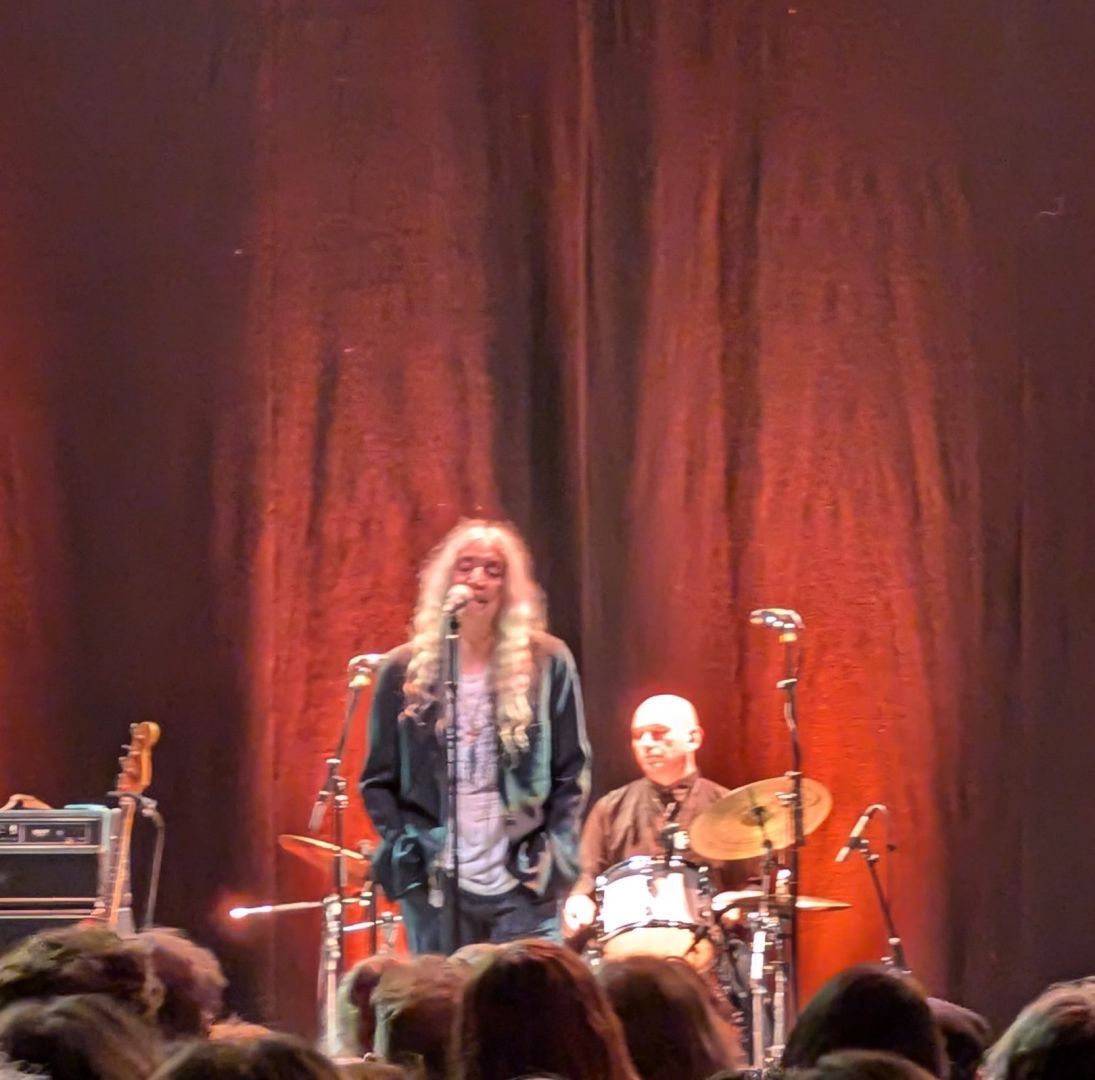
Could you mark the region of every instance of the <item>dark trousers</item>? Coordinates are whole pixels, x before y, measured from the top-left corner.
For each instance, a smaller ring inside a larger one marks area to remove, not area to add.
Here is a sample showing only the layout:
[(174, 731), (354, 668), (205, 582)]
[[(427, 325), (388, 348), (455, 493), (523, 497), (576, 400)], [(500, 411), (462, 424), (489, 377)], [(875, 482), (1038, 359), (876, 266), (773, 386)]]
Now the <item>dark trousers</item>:
[(483, 896), (460, 891), (459, 922), (453, 940), (451, 883), (444, 892), (443, 906), (435, 907), (428, 903), (428, 890), (423, 887), (412, 889), (400, 902), (407, 943), (411, 953), (438, 953), (449, 954), (464, 945), (484, 942), (501, 943), (527, 937), (560, 938), (559, 905), (555, 898), (540, 898), (520, 884), (507, 893), (496, 896)]

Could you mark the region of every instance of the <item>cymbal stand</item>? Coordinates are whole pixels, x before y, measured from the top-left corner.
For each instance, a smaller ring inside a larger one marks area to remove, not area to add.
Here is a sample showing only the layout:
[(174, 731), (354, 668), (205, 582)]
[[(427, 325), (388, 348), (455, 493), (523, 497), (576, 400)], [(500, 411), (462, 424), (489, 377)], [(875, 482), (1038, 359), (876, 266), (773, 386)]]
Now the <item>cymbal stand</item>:
[[(749, 968), (751, 1063), (753, 1069), (763, 1070), (767, 1062), (768, 1032), (768, 1012), (767, 955), (774, 930), (778, 930), (778, 925), (774, 926), (768, 907), (768, 897), (772, 887), (775, 864), (774, 848), (766, 833), (762, 839), (766, 852), (762, 869), (761, 898), (758, 910), (747, 915), (746, 922), (750, 929), (750, 964)], [(765, 834), (763, 808), (754, 806), (753, 810), (759, 829)]]
[(790, 1004), (788, 1013), (793, 1016), (797, 1009), (798, 954), (798, 913), (797, 902), (800, 890), (800, 852), (805, 843), (802, 788), (803, 770), (802, 752), (798, 725), (796, 692), (798, 683), (796, 649), (797, 636), (792, 633), (783, 633), (781, 639), (785, 646), (785, 677), (777, 683), (777, 688), (785, 694), (784, 717), (790, 737), (792, 756), (792, 769), (785, 774), (791, 782), (791, 790), (783, 799), (791, 814), (793, 837), (790, 849), (787, 886), (789, 898), (788, 932), (790, 945), (786, 972), (787, 994)]
[[(746, 915), (746, 923), (750, 929), (750, 961), (749, 976), (751, 1068), (760, 1071), (771, 1065), (781, 1051), (785, 1040), (787, 983), (782, 920), (769, 906), (769, 896), (779, 902), (786, 891), (787, 870), (779, 866), (772, 840), (767, 834), (764, 807), (754, 804), (752, 814), (761, 833), (765, 853), (762, 867), (761, 896), (757, 911)], [(768, 987), (768, 977), (772, 974), (772, 991)], [(771, 1003), (771, 1021), (769, 1025), (769, 998)], [(773, 961), (767, 960), (771, 950)]]
[(789, 885), (792, 871), (780, 867), (777, 871), (774, 891), (778, 906), (775, 923), (778, 935), (774, 947), (774, 957), (772, 962), (773, 984), (773, 1003), (772, 1034), (768, 1049), (769, 1065), (779, 1064), (786, 1041), (788, 1022), (788, 1001), (790, 997), (788, 967), (786, 952), (788, 933), (784, 923), (787, 918), (786, 907), (790, 899)]

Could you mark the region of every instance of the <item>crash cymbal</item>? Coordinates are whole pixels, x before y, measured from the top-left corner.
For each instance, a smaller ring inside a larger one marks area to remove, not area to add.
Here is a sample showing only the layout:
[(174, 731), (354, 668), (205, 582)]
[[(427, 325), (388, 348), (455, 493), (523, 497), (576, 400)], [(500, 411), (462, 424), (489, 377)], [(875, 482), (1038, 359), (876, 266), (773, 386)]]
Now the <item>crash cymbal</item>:
[[(792, 816), (784, 798), (791, 793), (792, 783), (787, 777), (777, 777), (754, 782), (735, 789), (700, 814), (689, 830), (691, 847), (701, 857), (714, 860), (732, 860), (758, 857), (766, 852), (766, 840), (775, 851), (790, 846), (793, 840)], [(825, 786), (814, 780), (802, 778), (803, 833), (810, 834), (825, 820), (831, 810), (832, 796)]]
[[(761, 890), (728, 891), (717, 894), (711, 901), (712, 909), (718, 912), (733, 907), (753, 909), (758, 906), (764, 895)], [(795, 906), (798, 911), (828, 911), (846, 909), (852, 907), (849, 903), (825, 898), (799, 895)], [(769, 905), (776, 908), (788, 906), (788, 898), (768, 897)]]
[[(335, 855), (339, 849), (337, 845), (306, 836), (283, 834), (278, 837), (278, 844), (284, 850), (305, 862), (330, 874)], [(347, 883), (352, 886), (364, 883), (368, 877), (370, 860), (360, 852), (352, 849), (342, 848)]]

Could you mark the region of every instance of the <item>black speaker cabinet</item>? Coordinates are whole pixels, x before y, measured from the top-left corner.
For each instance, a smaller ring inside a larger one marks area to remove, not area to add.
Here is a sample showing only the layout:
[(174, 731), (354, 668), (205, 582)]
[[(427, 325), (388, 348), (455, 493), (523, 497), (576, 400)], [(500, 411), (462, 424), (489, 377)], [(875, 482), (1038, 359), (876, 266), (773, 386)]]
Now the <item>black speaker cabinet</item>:
[(44, 811), (0, 811), (0, 950), (5, 950), (19, 940), (41, 930), (74, 924), (91, 913), (105, 881), (117, 812), (98, 806), (84, 806)]
[(37, 911), (21, 914), (17, 912), (0, 912), (0, 955), (23, 939), (41, 931), (74, 925), (91, 912), (80, 913), (59, 910), (54, 912)]

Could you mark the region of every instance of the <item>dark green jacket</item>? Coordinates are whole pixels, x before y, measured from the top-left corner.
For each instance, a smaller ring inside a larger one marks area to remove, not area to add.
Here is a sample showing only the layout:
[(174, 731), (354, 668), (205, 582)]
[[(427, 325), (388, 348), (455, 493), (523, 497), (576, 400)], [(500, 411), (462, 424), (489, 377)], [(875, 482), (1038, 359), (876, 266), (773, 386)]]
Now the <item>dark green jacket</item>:
[[(589, 791), (591, 755), (586, 734), (580, 684), (573, 658), (563, 641), (540, 632), (532, 637), (537, 671), (529, 694), (534, 714), (528, 730), (530, 746), (515, 763), (507, 763), (499, 745), (499, 786), (510, 844), (507, 870), (539, 896), (565, 894), (578, 875), (578, 847), (582, 814)], [(390, 898), (396, 898), (425, 883), (444, 843), (447, 799), (445, 744), (436, 731), (439, 704), (433, 703), (413, 719), (405, 713), (402, 688), (412, 649), (408, 643), (393, 651), (378, 675), (369, 722), (369, 748), (361, 783), (365, 806), (382, 840), (373, 858), (374, 877)]]

